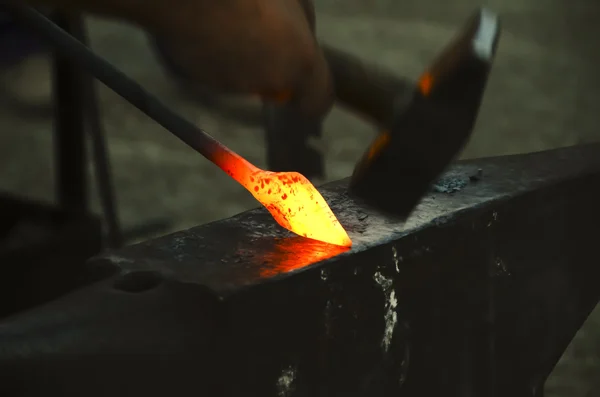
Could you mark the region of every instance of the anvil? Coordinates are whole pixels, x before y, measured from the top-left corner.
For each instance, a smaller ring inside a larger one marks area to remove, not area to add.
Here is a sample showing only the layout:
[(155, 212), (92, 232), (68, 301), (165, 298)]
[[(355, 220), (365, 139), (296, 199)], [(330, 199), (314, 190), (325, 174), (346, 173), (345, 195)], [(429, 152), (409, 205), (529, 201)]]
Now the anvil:
[(600, 216), (600, 145), (589, 145), (536, 153), (460, 161), (449, 170), (406, 222), (396, 222), (361, 206), (345, 193), (347, 180), (324, 186), (323, 193), (355, 242), (351, 251), (293, 236), (276, 225), (265, 210), (260, 209), (111, 252), (89, 261), (81, 280), (81, 288), (57, 300), (0, 322), (0, 396), (60, 395), (65, 396), (364, 396), (541, 396), (545, 379), (600, 297), (596, 230)]

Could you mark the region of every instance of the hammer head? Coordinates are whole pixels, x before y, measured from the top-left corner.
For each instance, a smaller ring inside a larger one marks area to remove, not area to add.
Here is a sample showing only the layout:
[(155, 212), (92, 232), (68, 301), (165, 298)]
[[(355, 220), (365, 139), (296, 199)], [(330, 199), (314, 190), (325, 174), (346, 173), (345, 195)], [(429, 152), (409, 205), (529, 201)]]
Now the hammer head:
[(391, 215), (407, 217), (439, 176), (458, 155), (471, 135), (477, 116), (490, 69), (494, 58), (500, 33), (500, 27), (497, 15), (483, 8), (470, 18), (462, 31), (445, 49), (435, 61), (421, 76), (415, 87), (411, 102), (395, 115), (389, 129), (377, 137), (357, 164), (350, 183), (350, 191), (368, 204)]

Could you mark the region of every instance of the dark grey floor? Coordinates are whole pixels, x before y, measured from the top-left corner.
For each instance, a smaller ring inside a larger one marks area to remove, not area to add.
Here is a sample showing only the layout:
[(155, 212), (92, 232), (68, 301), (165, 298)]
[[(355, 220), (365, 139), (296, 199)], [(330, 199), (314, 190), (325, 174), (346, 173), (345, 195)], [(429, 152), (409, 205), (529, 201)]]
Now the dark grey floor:
[[(486, 3), (502, 16), (505, 30), (475, 135), (464, 153), (465, 158), (540, 150), (600, 139), (600, 79), (597, 72), (600, 62), (599, 40), (600, 36), (600, 2), (592, 0), (493, 0)], [(127, 226), (165, 217), (173, 221), (172, 229), (176, 230), (232, 215), (255, 205), (250, 196), (204, 160), (112, 93), (101, 88), (102, 106), (117, 186), (121, 217)], [(416, 76), (478, 3), (470, 0), (317, 0), (319, 34), (324, 40), (409, 76)], [(93, 19), (90, 23), (94, 48), (172, 106), (258, 165), (265, 165), (261, 125), (238, 120), (230, 115), (208, 111), (182, 95), (164, 75), (148, 48), (144, 35), (131, 26)], [(52, 193), (50, 120), (45, 116), (17, 113), (5, 98), (0, 111), (0, 188), (48, 199)], [(547, 386), (547, 396), (576, 397), (600, 397), (600, 392), (586, 396), (593, 379), (600, 378), (600, 311), (594, 314), (564, 357)], [(323, 147), (327, 154), (329, 179), (336, 179), (349, 175), (354, 162), (373, 133), (371, 127), (336, 109), (327, 122)], [(47, 101), (47, 67), (43, 60), (5, 72), (0, 78), (4, 88), (28, 100)], [(242, 110), (255, 118), (257, 108), (251, 100), (224, 98), (225, 109)]]

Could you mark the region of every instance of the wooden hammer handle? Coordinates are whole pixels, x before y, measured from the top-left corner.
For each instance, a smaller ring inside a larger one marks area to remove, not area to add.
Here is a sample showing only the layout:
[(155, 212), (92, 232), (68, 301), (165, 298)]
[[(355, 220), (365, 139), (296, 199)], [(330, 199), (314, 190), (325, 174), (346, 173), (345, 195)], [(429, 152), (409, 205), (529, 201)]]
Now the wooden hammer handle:
[(415, 89), (415, 85), (377, 67), (363, 63), (360, 59), (352, 55), (326, 45), (322, 45), (323, 50), (331, 71), (335, 89), (336, 99), (344, 106), (384, 128), (388, 128), (392, 121), (395, 111), (399, 105), (398, 101), (411, 98)]

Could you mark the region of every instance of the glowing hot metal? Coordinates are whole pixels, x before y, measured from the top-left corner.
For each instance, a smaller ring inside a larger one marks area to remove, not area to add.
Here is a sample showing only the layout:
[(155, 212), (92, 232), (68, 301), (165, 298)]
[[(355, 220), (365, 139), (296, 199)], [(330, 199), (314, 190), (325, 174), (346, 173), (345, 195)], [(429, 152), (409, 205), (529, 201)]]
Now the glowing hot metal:
[(171, 110), (133, 81), (105, 60), (95, 54), (87, 47), (35, 10), (19, 4), (5, 4), (12, 16), (31, 28), (52, 44), (53, 48), (67, 58), (83, 67), (95, 77), (191, 147), (218, 166), (248, 190), (262, 204), (268, 209), (279, 225), (301, 236), (345, 247), (351, 247), (351, 240), (319, 192), (303, 175), (294, 172), (282, 173), (269, 172), (259, 169), (226, 147), (204, 131)]
[(350, 247), (352, 243), (348, 235), (322, 196), (310, 181), (302, 175), (296, 172), (272, 172), (263, 170), (253, 165), (240, 156), (221, 145), (208, 158), (244, 187), (268, 210), (279, 225), (300, 236), (344, 247)]

